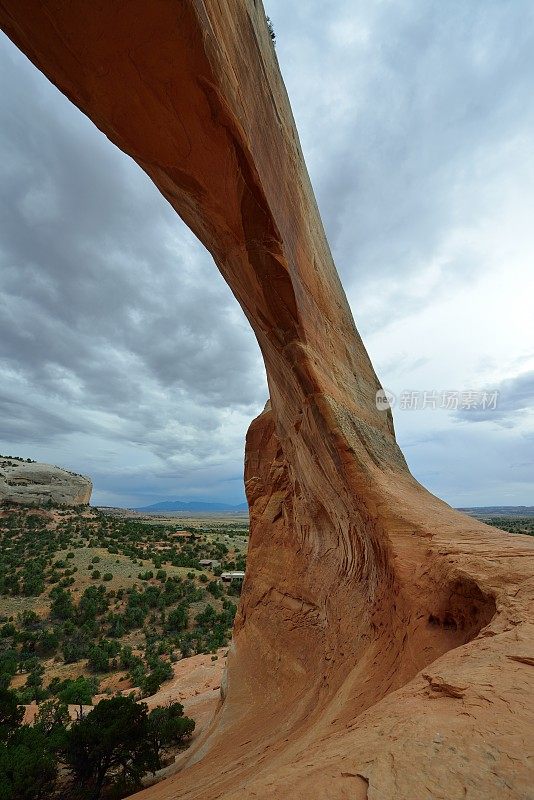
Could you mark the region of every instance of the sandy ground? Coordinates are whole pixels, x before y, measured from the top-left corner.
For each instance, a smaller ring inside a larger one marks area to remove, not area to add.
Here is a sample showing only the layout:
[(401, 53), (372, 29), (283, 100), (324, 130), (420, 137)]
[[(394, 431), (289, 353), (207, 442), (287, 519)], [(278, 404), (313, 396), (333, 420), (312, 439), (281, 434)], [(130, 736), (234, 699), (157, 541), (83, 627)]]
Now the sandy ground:
[(200, 733), (211, 720), (219, 701), (221, 680), (226, 661), (227, 648), (222, 648), (217, 653), (217, 659), (212, 661), (213, 655), (197, 655), (177, 662), (174, 666), (174, 678), (164, 684), (158, 693), (144, 700), (151, 709), (155, 707), (178, 701), (184, 706), (184, 713), (194, 719), (196, 724), (194, 739)]

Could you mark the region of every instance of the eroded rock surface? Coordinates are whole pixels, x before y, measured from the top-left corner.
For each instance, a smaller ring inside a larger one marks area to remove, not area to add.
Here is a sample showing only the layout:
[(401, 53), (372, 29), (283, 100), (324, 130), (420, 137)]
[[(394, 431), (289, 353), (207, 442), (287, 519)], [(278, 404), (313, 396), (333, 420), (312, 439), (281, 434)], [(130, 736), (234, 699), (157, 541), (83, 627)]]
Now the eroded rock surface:
[(4, 502), (15, 503), (23, 505), (42, 506), (51, 501), (55, 504), (72, 506), (85, 505), (90, 501), (92, 489), (92, 483), (90, 479), (52, 465), (9, 458), (0, 457), (0, 503)]
[(451, 509), (415, 482), (396, 443), (391, 415), (377, 410), (374, 395), (381, 388), (355, 326), (326, 242), (260, 0), (137, 0), (103, 3), (0, 0), (0, 19), (9, 37), (122, 149), (132, 156), (210, 251), (254, 329), (267, 369), (271, 404), (252, 425), (247, 436), (245, 478), (252, 522), (248, 564), (220, 708), (209, 731), (188, 753), (186, 770), (139, 795), (144, 798), (254, 798), (407, 800), (532, 798), (534, 651), (534, 547), (528, 538), (499, 532)]

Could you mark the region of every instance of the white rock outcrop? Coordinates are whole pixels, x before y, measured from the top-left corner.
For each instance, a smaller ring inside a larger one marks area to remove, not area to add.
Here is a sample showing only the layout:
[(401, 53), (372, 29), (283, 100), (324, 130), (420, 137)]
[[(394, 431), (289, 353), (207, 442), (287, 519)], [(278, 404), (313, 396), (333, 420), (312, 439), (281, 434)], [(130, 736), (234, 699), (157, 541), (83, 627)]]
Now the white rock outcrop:
[(92, 483), (90, 479), (81, 475), (47, 464), (26, 461), (17, 458), (0, 456), (0, 503), (7, 502), (37, 506), (44, 505), (50, 501), (56, 504), (75, 506), (88, 504), (90, 500), (92, 491)]

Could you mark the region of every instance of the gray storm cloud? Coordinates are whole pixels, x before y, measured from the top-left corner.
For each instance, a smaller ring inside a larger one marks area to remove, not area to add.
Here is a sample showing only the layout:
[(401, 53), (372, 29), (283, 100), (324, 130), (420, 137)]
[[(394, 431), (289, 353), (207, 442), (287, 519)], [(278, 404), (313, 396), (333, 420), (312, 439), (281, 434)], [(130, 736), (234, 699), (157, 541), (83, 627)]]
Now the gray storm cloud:
[[(97, 502), (133, 504), (171, 497), (243, 501), (242, 456), (246, 425), (262, 407), (268, 391), (256, 342), (241, 312), (207, 254), (134, 163), (108, 142), (4, 37), (0, 42), (0, 449), (59, 463), (93, 475)], [(433, 361), (413, 338), (402, 342), (402, 326), (424, 310), (485, 278), (490, 269), (482, 244), (481, 219), (494, 231), (504, 198), (520, 197), (520, 182), (534, 167), (534, 158), (526, 155), (534, 120), (531, 98), (534, 85), (534, 9), (529, 2), (350, 2), (289, 4), (272, 0), (265, 5), (277, 32), (277, 49), (330, 242), (362, 334), (374, 349), (383, 380), (434, 381)], [(511, 465), (530, 463), (523, 451), (531, 430), (517, 425), (505, 431), (501, 418), (484, 416), (480, 435), (451, 416), (420, 420), (418, 434), (398, 417), (396, 429), (416, 475), (449, 501), (464, 505), (528, 499), (523, 483)], [(503, 367), (492, 383), (519, 381), (527, 417), (532, 407), (532, 385), (522, 376), (510, 376)], [(446, 468), (460, 452), (468, 453), (471, 466), (458, 485)], [(391, 329), (391, 343), (378, 346), (371, 337)], [(524, 340), (510, 356), (525, 356)], [(499, 456), (489, 469), (488, 449)], [(462, 363), (463, 353), (453, 353), (449, 361)]]

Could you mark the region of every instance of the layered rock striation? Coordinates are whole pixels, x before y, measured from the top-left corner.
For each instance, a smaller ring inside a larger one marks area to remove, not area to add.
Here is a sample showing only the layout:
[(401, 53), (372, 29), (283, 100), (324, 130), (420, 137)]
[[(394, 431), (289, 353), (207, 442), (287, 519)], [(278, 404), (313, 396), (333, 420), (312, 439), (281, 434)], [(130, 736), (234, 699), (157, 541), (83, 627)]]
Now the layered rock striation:
[(9, 37), (116, 145), (133, 157), (209, 250), (252, 325), (265, 361), (271, 403), (248, 430), (244, 476), (252, 523), (248, 564), (220, 707), (211, 728), (188, 755), (185, 770), (141, 795), (147, 798), (366, 798), (373, 800), (529, 798), (534, 782), (529, 759), (533, 732), (534, 646), (534, 548), (528, 538), (499, 532), (451, 509), (415, 482), (396, 443), (391, 413), (377, 410), (374, 400), (380, 385), (358, 333), (333, 264), (301, 152), (298, 137), (260, 0), (137, 0), (102, 3), (0, 0), (0, 20)]
[(90, 501), (92, 490), (92, 483), (90, 479), (75, 473), (51, 465), (0, 456), (0, 503), (12, 503), (39, 507), (51, 502), (55, 504), (72, 506), (87, 505)]

